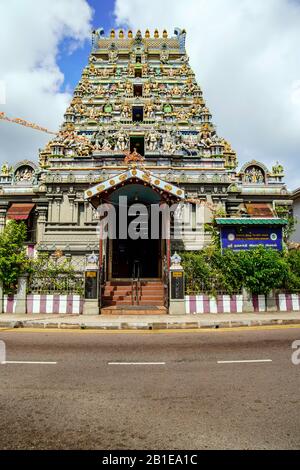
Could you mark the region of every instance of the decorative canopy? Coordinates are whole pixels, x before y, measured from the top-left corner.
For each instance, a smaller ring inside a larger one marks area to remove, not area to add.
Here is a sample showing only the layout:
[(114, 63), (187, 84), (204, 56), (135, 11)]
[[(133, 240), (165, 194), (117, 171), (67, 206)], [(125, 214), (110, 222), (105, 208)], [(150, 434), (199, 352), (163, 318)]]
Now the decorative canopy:
[(284, 226), (288, 223), (286, 219), (274, 218), (240, 218), (220, 218), (216, 219), (216, 224), (219, 225), (277, 225)]
[(7, 213), (7, 218), (10, 220), (27, 220), (32, 210), (35, 206), (35, 204), (30, 204), (14, 203), (16, 204), (12, 204)]
[(185, 194), (184, 190), (172, 184), (165, 181), (145, 170), (136, 168), (134, 169), (130, 169), (126, 172), (109, 179), (85, 191), (85, 199), (90, 199), (108, 191), (114, 189), (123, 184), (127, 182), (134, 181), (139, 181), (161, 191), (169, 194), (177, 199), (183, 200), (185, 198)]

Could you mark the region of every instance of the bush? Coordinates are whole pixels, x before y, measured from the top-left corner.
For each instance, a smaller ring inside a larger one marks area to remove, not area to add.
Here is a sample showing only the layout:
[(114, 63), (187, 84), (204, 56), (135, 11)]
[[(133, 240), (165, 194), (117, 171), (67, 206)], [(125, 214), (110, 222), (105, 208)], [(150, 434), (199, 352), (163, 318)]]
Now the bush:
[(73, 266), (71, 265), (70, 261), (63, 258), (55, 259), (50, 258), (48, 254), (40, 254), (37, 258), (33, 260), (30, 270), (30, 275), (28, 288), (29, 292), (50, 293), (67, 294), (71, 293), (83, 295), (83, 280), (82, 276), (77, 276)]
[(283, 288), (287, 281), (289, 274), (289, 267), (284, 255), (278, 252), (261, 246), (253, 250), (240, 252), (240, 263), (243, 274), (243, 283), (245, 288), (253, 294), (268, 294), (271, 290)]
[(300, 291), (300, 251), (296, 250), (290, 250), (286, 255), (289, 270), (289, 274), (285, 285), (285, 289), (290, 292)]
[(285, 254), (259, 246), (259, 247), (249, 251), (234, 252), (230, 250), (226, 250), (222, 253), (219, 249), (212, 247), (207, 248), (199, 252), (187, 252), (182, 254), (186, 278), (187, 294), (203, 293), (215, 295), (220, 291), (229, 295), (240, 293), (243, 287), (254, 294), (267, 294), (272, 290), (276, 289), (278, 290), (283, 289), (292, 291), (300, 289), (300, 252)]

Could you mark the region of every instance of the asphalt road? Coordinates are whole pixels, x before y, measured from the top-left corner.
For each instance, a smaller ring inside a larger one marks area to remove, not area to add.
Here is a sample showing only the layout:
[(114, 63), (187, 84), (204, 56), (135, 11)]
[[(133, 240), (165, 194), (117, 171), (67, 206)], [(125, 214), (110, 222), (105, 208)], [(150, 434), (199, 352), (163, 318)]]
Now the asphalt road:
[[(216, 331), (204, 333), (139, 334), (93, 333), (87, 331), (55, 332), (0, 331), (0, 340), (6, 341), (7, 361), (34, 361), (57, 362), (57, 364), (0, 364), (0, 449), (159, 449), (300, 449), (300, 366), (291, 364), (292, 342), (300, 339), (300, 328), (228, 332)], [(222, 364), (217, 361), (271, 360), (272, 362)], [(118, 365), (111, 362), (156, 362), (165, 364)]]

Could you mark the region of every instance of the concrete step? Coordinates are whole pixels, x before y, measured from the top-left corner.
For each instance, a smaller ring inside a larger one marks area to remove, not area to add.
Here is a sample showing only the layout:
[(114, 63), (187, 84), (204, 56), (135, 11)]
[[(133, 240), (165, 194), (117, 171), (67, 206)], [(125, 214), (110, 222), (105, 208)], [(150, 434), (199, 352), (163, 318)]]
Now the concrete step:
[[(103, 305), (106, 306), (132, 306), (131, 300), (127, 299), (129, 300), (103, 300)], [(140, 300), (139, 303), (139, 305), (154, 306), (163, 306), (164, 304), (164, 300)]]
[(123, 306), (125, 307), (113, 306), (105, 307), (101, 308), (101, 315), (165, 315), (168, 313), (167, 309), (163, 306), (150, 306), (144, 305), (146, 306)]
[[(102, 301), (105, 308), (113, 307), (115, 308), (119, 307), (123, 308), (126, 306), (132, 308), (132, 287), (133, 287), (134, 301), (135, 307), (137, 303), (136, 298), (136, 284), (133, 286), (131, 281), (110, 281), (106, 283), (103, 293)], [(164, 307), (164, 286), (161, 280), (155, 280), (153, 281), (141, 281), (140, 286), (140, 294), (138, 302), (140, 306)]]

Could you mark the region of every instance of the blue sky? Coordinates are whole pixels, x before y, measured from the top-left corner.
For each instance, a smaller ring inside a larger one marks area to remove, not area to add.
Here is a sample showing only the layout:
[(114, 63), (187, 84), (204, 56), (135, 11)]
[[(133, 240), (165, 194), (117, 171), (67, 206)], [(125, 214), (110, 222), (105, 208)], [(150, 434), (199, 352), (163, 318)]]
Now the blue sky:
[[(91, 41), (85, 41), (83, 46), (77, 49), (72, 53), (70, 53), (71, 40), (64, 40), (60, 45), (60, 50), (57, 62), (65, 77), (65, 81), (61, 88), (67, 88), (69, 91), (74, 89), (80, 79), (83, 68), (87, 65), (89, 56), (91, 49)], [(115, 0), (88, 0), (89, 5), (93, 8), (93, 13), (92, 28), (97, 29), (102, 26), (106, 32), (113, 28), (115, 25), (114, 9), (115, 5)]]

